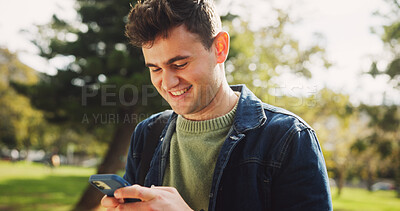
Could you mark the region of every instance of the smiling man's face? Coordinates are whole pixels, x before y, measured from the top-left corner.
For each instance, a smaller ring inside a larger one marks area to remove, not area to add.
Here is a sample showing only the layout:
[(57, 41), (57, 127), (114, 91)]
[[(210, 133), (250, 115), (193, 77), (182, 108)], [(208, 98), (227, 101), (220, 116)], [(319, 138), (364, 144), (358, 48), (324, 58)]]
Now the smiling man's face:
[(146, 63), (150, 70), (151, 80), (153, 84), (161, 95), (169, 104), (175, 112), (184, 116), (188, 115), (193, 116), (205, 109), (212, 101), (216, 101), (215, 97), (221, 86), (224, 77), (224, 72), (218, 69), (218, 58), (214, 44), (208, 51), (204, 46), (196, 34), (187, 31), (185, 26), (183, 25), (170, 30), (167, 38), (162, 37), (158, 37), (150, 48), (144, 46), (142, 49)]

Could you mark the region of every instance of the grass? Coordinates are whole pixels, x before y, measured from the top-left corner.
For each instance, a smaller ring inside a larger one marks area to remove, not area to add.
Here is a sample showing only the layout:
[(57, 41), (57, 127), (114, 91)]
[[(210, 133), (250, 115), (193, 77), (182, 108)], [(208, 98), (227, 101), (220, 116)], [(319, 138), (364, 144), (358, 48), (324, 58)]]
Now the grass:
[(334, 211), (400, 211), (400, 198), (396, 198), (396, 194), (395, 191), (380, 191), (370, 192), (364, 189), (354, 188), (344, 188), (340, 197), (338, 197), (336, 193), (335, 187), (332, 191), (332, 195), (333, 205)]
[[(11, 211), (15, 210), (22, 211), (48, 211), (52, 210), (56, 211), (71, 210), (88, 184), (88, 177), (95, 173), (95, 169), (91, 168), (62, 166), (54, 169), (41, 164), (21, 162), (15, 163), (0, 161), (0, 211)], [(340, 197), (336, 197), (336, 190), (332, 189), (334, 211), (400, 211), (400, 199), (396, 195), (394, 191), (385, 191), (369, 192), (363, 189), (349, 188), (345, 188)]]
[(88, 168), (63, 166), (53, 169), (47, 166), (40, 164), (21, 162), (15, 163), (0, 161), (0, 167), (1, 171), (0, 178), (0, 211), (23, 210), (38, 210), (42, 211), (53, 210), (71, 210), (73, 206), (79, 199), (82, 192), (86, 187), (88, 183), (88, 177), (95, 172), (93, 168)]

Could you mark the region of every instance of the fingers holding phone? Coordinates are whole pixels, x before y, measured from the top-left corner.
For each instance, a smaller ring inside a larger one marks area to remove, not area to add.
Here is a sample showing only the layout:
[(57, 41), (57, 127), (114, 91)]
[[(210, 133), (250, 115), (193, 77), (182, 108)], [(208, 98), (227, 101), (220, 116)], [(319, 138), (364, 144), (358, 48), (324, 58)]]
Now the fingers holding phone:
[(145, 187), (138, 185), (133, 185), (128, 187), (119, 189), (114, 192), (114, 196), (117, 198), (122, 198), (120, 199), (127, 198), (134, 198), (139, 199), (142, 201), (149, 201), (153, 199), (157, 196), (156, 192), (153, 190), (152, 189), (156, 187), (154, 186), (150, 187), (152, 188)]
[[(171, 187), (157, 187), (153, 186), (149, 188), (138, 185), (132, 185), (118, 175), (108, 174), (99, 174), (97, 175), (93, 175), (89, 178), (89, 182), (100, 191), (105, 194), (101, 202), (102, 205), (110, 210), (118, 209), (137, 210), (191, 210), (175, 188)], [(138, 202), (136, 203), (126, 203), (128, 202)]]
[(175, 188), (171, 187), (157, 187), (153, 186), (149, 188), (138, 185), (131, 186), (118, 189), (114, 194), (117, 199), (128, 198), (134, 198), (139, 199), (142, 201), (137, 203), (121, 204), (117, 207), (121, 209), (136, 210), (163, 210), (167, 211), (169, 210), (173, 211), (178, 210), (192, 210), (186, 203)]
[(106, 195), (102, 198), (101, 203), (101, 205), (106, 208), (117, 208), (119, 205), (124, 203), (124, 200), (122, 199), (116, 199), (115, 197), (111, 197)]
[[(113, 209), (124, 210), (147, 210), (148, 206), (148, 203), (144, 204), (145, 203), (137, 204), (133, 205), (133, 203), (125, 203), (127, 198), (134, 195), (138, 192), (137, 189), (141, 189), (141, 187), (135, 184), (133, 188), (131, 188), (132, 186), (127, 187), (118, 189), (115, 192), (112, 196), (105, 195), (102, 199), (101, 201), (101, 205), (109, 210), (115, 210)], [(140, 193), (139, 195), (145, 196), (142, 198), (144, 199), (149, 199), (150, 201), (149, 195), (147, 195), (149, 192), (145, 190), (146, 193)]]

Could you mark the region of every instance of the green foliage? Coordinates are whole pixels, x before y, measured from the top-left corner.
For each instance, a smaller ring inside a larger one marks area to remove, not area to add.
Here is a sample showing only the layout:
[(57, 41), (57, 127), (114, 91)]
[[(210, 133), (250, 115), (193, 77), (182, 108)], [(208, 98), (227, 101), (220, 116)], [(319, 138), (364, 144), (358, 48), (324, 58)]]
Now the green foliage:
[(144, 60), (140, 49), (131, 47), (124, 33), (124, 28), (131, 1), (127, 0), (121, 1), (102, 0), (92, 1), (78, 0), (76, 6), (79, 16), (77, 20), (71, 21), (62, 20), (55, 14), (49, 24), (37, 26), (38, 32), (33, 42), (39, 49), (42, 57), (51, 60), (56, 58), (71, 61), (66, 66), (60, 67), (55, 75), (40, 74), (38, 83), (32, 84), (22, 84), (17, 81), (11, 84), (18, 92), (28, 97), (33, 106), (42, 111), (45, 119), (55, 126), (51, 129), (57, 132), (53, 136), (51, 141), (61, 152), (65, 152), (68, 143), (74, 145), (77, 152), (100, 155), (104, 154), (106, 148), (104, 144), (108, 143), (115, 137), (113, 132), (122, 124), (127, 123), (134, 125), (148, 115), (166, 108), (166, 104), (151, 85), (148, 71), (144, 64)]
[[(364, 174), (371, 178), (377, 174), (390, 175), (396, 181), (396, 185), (398, 192), (398, 196), (400, 196), (400, 163), (399, 159), (400, 147), (400, 106), (395, 104), (388, 106), (386, 102), (382, 102), (382, 105), (377, 106), (365, 105), (360, 106), (361, 112), (367, 114), (370, 119), (369, 124), (370, 130), (362, 135), (357, 143), (353, 148), (359, 157), (364, 157), (364, 160), (372, 161), (372, 156), (375, 160), (372, 165), (378, 165), (374, 168), (369, 168), (369, 172)], [(377, 77), (377, 75), (386, 75), (390, 80), (388, 84), (393, 86), (395, 92), (400, 86), (400, 2), (397, 0), (386, 0), (390, 10), (383, 13), (379, 11), (376, 13), (387, 22), (378, 28), (379, 34), (390, 57), (383, 59), (390, 60), (382, 62), (388, 64), (380, 69), (377, 64), (380, 61), (374, 61), (368, 73), (373, 77)], [(361, 147), (363, 145), (367, 145), (367, 148)]]
[[(357, 157), (359, 163), (355, 167), (359, 169), (358, 171), (362, 178), (372, 180), (379, 175), (388, 175), (397, 181), (400, 176), (399, 171), (400, 161), (399, 163), (398, 155), (400, 148), (400, 113), (399, 106), (395, 105), (383, 105), (377, 106), (365, 105), (361, 105), (359, 109), (361, 113), (368, 117), (368, 125), (369, 129), (364, 131), (364, 133), (360, 134), (356, 143), (355, 142), (352, 146), (353, 155)], [(367, 166), (367, 168), (359, 168), (363, 166)], [(371, 184), (373, 180), (368, 183)]]
[(312, 77), (310, 69), (311, 60), (315, 63), (319, 62), (323, 64), (322, 69), (329, 67), (330, 63), (326, 60), (323, 47), (317, 44), (303, 48), (301, 48), (298, 40), (294, 39), (292, 35), (287, 32), (287, 28), (295, 24), (289, 17), (288, 12), (278, 9), (274, 9), (271, 13), (277, 13), (277, 24), (260, 26), (258, 29), (250, 29), (249, 23), (243, 21), (232, 15), (228, 14), (228, 21), (224, 22), (231, 36), (231, 46), (228, 60), (226, 64), (226, 68), (228, 77), (228, 82), (233, 83), (241, 83), (245, 84), (256, 93), (255, 94), (264, 100), (269, 99), (271, 90), (280, 85), (273, 80), (279, 76), (287, 73), (294, 74), (299, 77), (308, 78)]
[(386, 0), (391, 9), (388, 13), (382, 14), (377, 13), (389, 23), (382, 26), (380, 28), (382, 32), (379, 34), (381, 38), (389, 52), (391, 52), (392, 56), (392, 60), (388, 62), (388, 65), (382, 69), (378, 69), (376, 65), (377, 61), (373, 62), (370, 69), (369, 73), (374, 77), (379, 74), (384, 74), (389, 76), (394, 84), (397, 84), (394, 86), (400, 87), (400, 26), (400, 4), (398, 0)]
[(38, 81), (37, 76), (34, 70), (23, 64), (19, 61), (15, 54), (11, 53), (6, 49), (0, 49), (0, 111), (0, 146), (6, 146), (10, 148), (26, 148), (36, 144), (40, 141), (42, 134), (40, 131), (44, 126), (43, 116), (41, 112), (31, 107), (30, 103), (28, 98), (17, 93), (9, 84), (16, 82), (26, 84), (34, 84)]
[(366, 112), (371, 119), (370, 124), (371, 127), (376, 127), (382, 130), (387, 131), (396, 131), (399, 129), (400, 125), (400, 111), (397, 105), (388, 105), (390, 106), (385, 105), (375, 106), (366, 105), (362, 105), (361, 104), (360, 109)]
[[(67, 144), (73, 144), (77, 145), (75, 152), (78, 153), (86, 152), (83, 154), (98, 155), (104, 153), (104, 144), (95, 142), (96, 138), (90, 134), (84, 134), (84, 130), (78, 131), (74, 131), (57, 127), (48, 123), (44, 118), (50, 114), (35, 109), (31, 105), (31, 101), (37, 99), (29, 99), (25, 96), (18, 93), (15, 89), (21, 89), (27, 86), (35, 87), (38, 82), (38, 72), (21, 63), (18, 59), (16, 55), (5, 49), (0, 49), (0, 74), (2, 79), (0, 83), (0, 147), (15, 148), (20, 150), (25, 149), (43, 149), (49, 152), (54, 150), (65, 154), (67, 149)], [(53, 101), (43, 101), (43, 106), (51, 107)], [(27, 92), (36, 91), (40, 93), (41, 90), (26, 89)], [(101, 134), (101, 137), (109, 137), (109, 134)], [(72, 103), (67, 106), (74, 106)]]
[(363, 152), (363, 151), (367, 149), (368, 145), (368, 143), (365, 143), (367, 142), (361, 139), (359, 139), (354, 143), (352, 144), (350, 149), (354, 152), (357, 153)]
[[(113, 1), (108, 0), (102, 1), (86, 1), (80, 0), (77, 6), (80, 22), (72, 23), (61, 20), (55, 15), (49, 25), (39, 26), (39, 33), (34, 42), (39, 48), (42, 56), (49, 59), (57, 57), (65, 57), (72, 58), (72, 62), (64, 68), (60, 68), (57, 74), (53, 76), (45, 76), (37, 86), (30, 87), (30, 91), (25, 92), (32, 99), (35, 106), (46, 111), (46, 118), (57, 123), (69, 123), (73, 125), (80, 123), (85, 115), (108, 114), (115, 114), (124, 110), (130, 113), (139, 111), (149, 113), (163, 109), (160, 96), (149, 96), (148, 90), (142, 90), (143, 86), (148, 87), (150, 83), (147, 70), (144, 66), (143, 58), (140, 49), (129, 46), (124, 35), (124, 27), (129, 8), (130, 1), (125, 0), (117, 4)], [(78, 127), (87, 126), (92, 129), (94, 121), (89, 121), (89, 125), (78, 124)], [(125, 84), (135, 86), (126, 88)], [(143, 99), (147, 99), (144, 104)]]

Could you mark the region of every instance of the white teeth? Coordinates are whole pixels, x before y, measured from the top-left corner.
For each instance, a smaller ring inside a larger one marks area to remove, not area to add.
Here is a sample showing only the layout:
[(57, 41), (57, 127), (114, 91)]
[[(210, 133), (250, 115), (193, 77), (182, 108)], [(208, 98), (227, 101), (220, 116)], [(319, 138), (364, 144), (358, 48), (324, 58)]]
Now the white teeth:
[(186, 89), (178, 91), (172, 92), (171, 91), (172, 95), (177, 96), (184, 94), (187, 90), (188, 92), (188, 88), (186, 88)]

